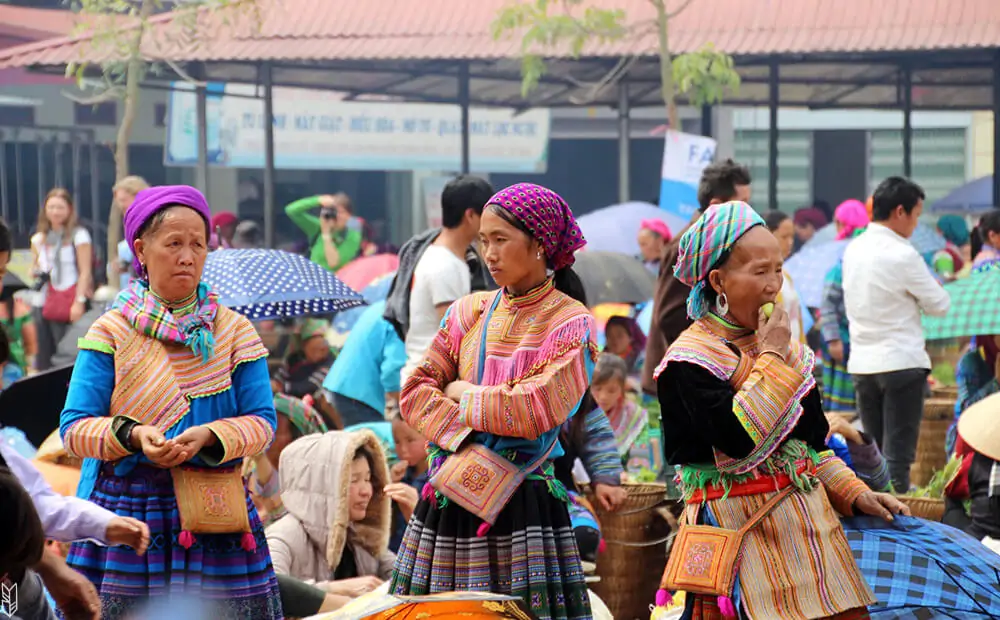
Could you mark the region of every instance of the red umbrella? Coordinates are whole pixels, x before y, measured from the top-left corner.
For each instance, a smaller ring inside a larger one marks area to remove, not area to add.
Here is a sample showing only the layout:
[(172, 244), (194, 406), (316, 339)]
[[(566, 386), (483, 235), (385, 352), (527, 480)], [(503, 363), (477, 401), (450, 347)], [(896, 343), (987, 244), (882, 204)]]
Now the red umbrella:
[(337, 271), (337, 277), (355, 291), (361, 291), (373, 281), (382, 276), (397, 270), (399, 263), (398, 255), (384, 253), (355, 259)]

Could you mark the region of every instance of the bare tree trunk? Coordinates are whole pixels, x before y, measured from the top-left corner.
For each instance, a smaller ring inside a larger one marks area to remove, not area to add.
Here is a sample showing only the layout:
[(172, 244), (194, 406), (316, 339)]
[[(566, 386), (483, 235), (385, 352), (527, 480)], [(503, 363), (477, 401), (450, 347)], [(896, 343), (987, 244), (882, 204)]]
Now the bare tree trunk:
[(657, 13), (657, 19), (660, 60), (661, 94), (666, 108), (669, 128), (677, 131), (681, 129), (675, 98), (675, 91), (673, 77), (672, 58), (669, 47), (668, 29), (669, 19), (665, 0), (653, 0)]
[[(140, 50), (146, 22), (152, 14), (154, 7), (154, 0), (142, 0), (139, 17), (140, 23), (130, 46), (130, 58), (127, 66), (125, 95), (123, 101), (123, 113), (116, 137), (115, 157), (116, 183), (129, 175), (129, 148), (131, 133), (137, 114), (140, 96), (140, 82), (144, 60)], [(112, 199), (108, 222), (107, 257), (108, 262), (116, 260), (118, 244), (122, 236), (122, 222), (123, 214), (119, 205)], [(109, 285), (116, 288), (118, 283), (109, 281)]]

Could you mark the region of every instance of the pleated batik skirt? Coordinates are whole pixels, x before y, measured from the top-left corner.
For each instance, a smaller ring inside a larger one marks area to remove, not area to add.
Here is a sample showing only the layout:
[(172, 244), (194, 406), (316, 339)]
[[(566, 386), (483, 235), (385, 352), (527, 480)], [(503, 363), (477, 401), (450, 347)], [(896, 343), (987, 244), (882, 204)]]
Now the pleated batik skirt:
[(148, 604), (154, 605), (169, 600), (183, 602), (185, 607), (197, 606), (200, 617), (210, 617), (214, 620), (274, 620), (282, 618), (280, 595), (261, 523), (251, 500), (247, 498), (251, 527), (256, 543), (256, 551), (246, 551), (241, 544), (242, 534), (209, 535), (197, 534), (193, 545), (187, 550), (177, 542), (181, 529), (170, 470), (139, 465), (127, 476), (117, 476), (109, 465), (104, 465), (89, 500), (121, 516), (132, 517), (146, 522), (152, 535), (146, 555), (140, 556), (125, 546), (105, 547), (89, 542), (73, 543), (67, 562), (96, 585), (102, 601), (102, 618), (106, 620), (133, 617)]
[(528, 480), (517, 490), (488, 533), (480, 537), (476, 530), (483, 524), (480, 519), (451, 501), (438, 508), (436, 501), (421, 500), (409, 524), (397, 557), (389, 592), (402, 595), (418, 595), (456, 591), (476, 591), (510, 595), (522, 598), (540, 620), (588, 620), (592, 618), (588, 592), (566, 504), (551, 495), (545, 482)]

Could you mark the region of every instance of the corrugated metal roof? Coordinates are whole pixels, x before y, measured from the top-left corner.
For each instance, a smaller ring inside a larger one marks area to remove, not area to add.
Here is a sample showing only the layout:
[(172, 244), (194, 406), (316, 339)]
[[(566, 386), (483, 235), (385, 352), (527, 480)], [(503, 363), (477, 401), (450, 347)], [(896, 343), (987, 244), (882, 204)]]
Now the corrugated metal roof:
[(0, 5), (0, 34), (25, 38), (30, 40), (45, 39), (56, 36), (65, 36), (70, 34), (75, 24), (75, 17), (73, 13), (67, 10), (39, 9), (5, 5)]
[[(169, 33), (169, 15), (156, 18), (156, 35), (149, 38), (143, 51), (151, 58), (176, 61), (237, 60), (266, 60), (494, 59), (515, 56), (519, 47), (515, 41), (493, 41), (489, 27), (505, 0), (262, 0), (262, 23), (258, 30), (243, 21), (230, 27), (223, 24), (219, 14), (205, 20), (204, 31), (218, 34), (193, 46), (181, 43)], [(740, 56), (967, 49), (1000, 47), (1000, 0), (696, 0), (671, 22), (671, 48), (676, 52), (695, 50), (708, 41), (725, 52)], [(62, 65), (75, 60), (98, 62), (109, 59), (110, 50), (93, 49), (88, 36), (52, 40), (0, 52), (0, 66)], [(656, 33), (648, 32), (617, 43), (587, 48), (585, 56), (616, 57), (626, 54), (655, 55)], [(647, 0), (616, 0), (626, 11), (630, 23), (637, 24), (651, 19), (653, 10)], [(565, 56), (565, 50), (553, 50), (552, 56)]]

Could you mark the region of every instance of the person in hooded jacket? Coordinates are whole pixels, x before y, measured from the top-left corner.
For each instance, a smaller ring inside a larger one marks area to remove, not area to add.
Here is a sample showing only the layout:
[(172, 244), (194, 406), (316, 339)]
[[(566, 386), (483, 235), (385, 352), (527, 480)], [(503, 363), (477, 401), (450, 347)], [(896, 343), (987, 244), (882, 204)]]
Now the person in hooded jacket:
[(276, 572), (315, 584), (331, 593), (354, 598), (374, 590), (391, 575), (395, 557), (388, 549), (391, 523), (391, 501), (382, 491), (390, 480), (384, 451), (377, 437), (369, 430), (351, 432), (335, 431), (303, 437), (293, 442), (281, 454), (279, 472), (283, 502), (287, 514), (266, 529), (266, 538)]

